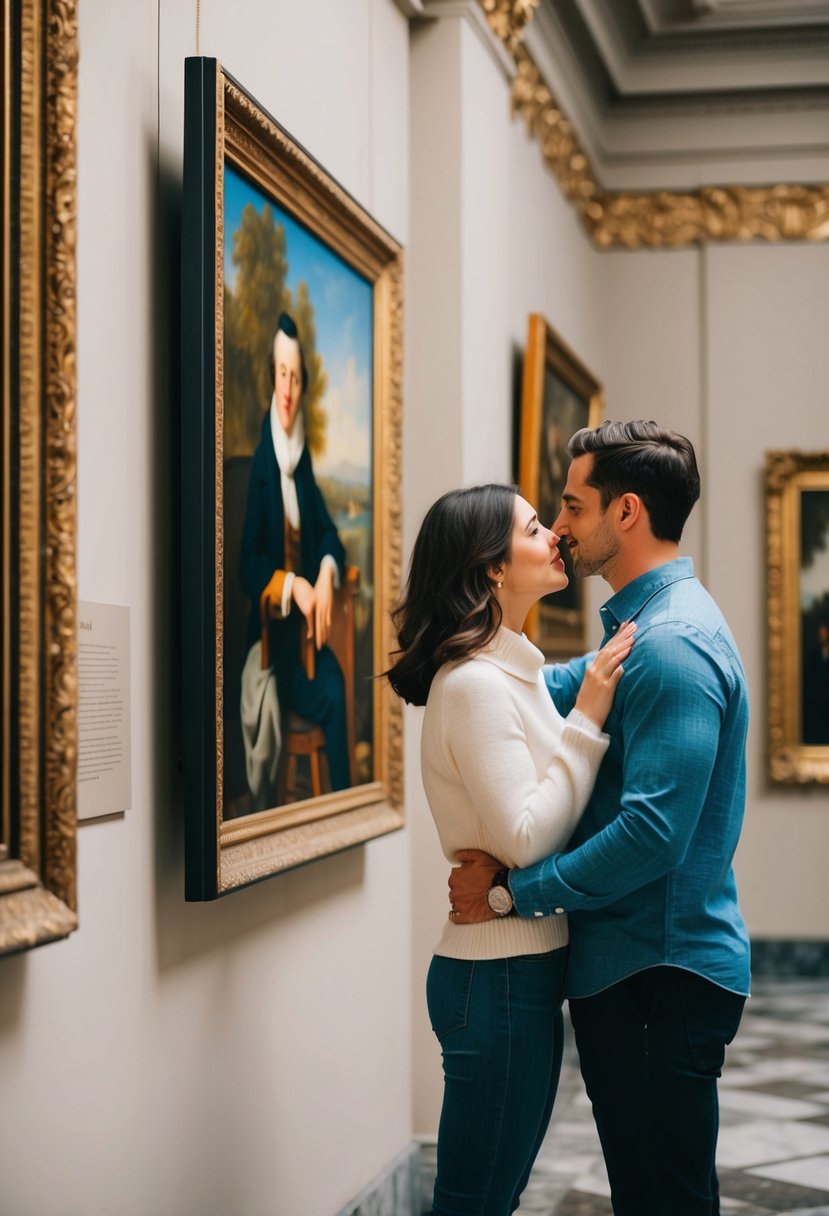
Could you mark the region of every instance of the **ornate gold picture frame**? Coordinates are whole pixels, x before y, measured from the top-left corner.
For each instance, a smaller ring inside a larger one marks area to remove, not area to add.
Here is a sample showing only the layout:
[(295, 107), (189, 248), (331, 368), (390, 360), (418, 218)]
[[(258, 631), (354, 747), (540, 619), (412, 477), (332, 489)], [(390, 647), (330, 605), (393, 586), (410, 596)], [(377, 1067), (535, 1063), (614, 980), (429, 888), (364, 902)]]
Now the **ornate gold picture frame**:
[(2, 616), (0, 620), (0, 676), (3, 708), (0, 765), (0, 954), (16, 951), (64, 937), (76, 927), (76, 619), (75, 301), (77, 30), (74, 0), (3, 0), (2, 245), (2, 435), (0, 442), (0, 560), (2, 567)]
[[(385, 681), (378, 680), (394, 643), (388, 611), (399, 589), (402, 347), (402, 252), (398, 244), (214, 60), (200, 57), (186, 62), (183, 251), (182, 568), (186, 898), (208, 899), (402, 827), (402, 712)], [(305, 608), (310, 590), (324, 597), (327, 577), (334, 591), (330, 633), (317, 627)]]
[(768, 584), (768, 744), (770, 780), (781, 783), (829, 782), (829, 452), (772, 451), (766, 457), (766, 501)]
[[(519, 427), (518, 479), (523, 494), (536, 508), (541, 522), (549, 528), (561, 509), (561, 498), (570, 461), (566, 446), (572, 434), (581, 427), (597, 427), (603, 414), (603, 390), (599, 382), (541, 314), (530, 314), (523, 368)], [(524, 627), (528, 637), (551, 659), (579, 655), (587, 650), (583, 582), (574, 575), (567, 546), (560, 547), (570, 580), (565, 590), (546, 597), (532, 609)]]

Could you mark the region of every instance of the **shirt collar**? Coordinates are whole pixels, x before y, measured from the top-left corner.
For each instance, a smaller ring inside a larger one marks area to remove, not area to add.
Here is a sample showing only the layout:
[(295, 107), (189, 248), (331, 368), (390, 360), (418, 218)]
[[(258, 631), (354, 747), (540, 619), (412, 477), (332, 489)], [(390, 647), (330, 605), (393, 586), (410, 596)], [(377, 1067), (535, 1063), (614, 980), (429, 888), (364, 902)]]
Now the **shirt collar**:
[(693, 560), (688, 557), (680, 557), (644, 573), (627, 584), (601, 607), (600, 614), (606, 632), (614, 631), (622, 622), (634, 619), (650, 599), (668, 585), (694, 577)]
[(522, 634), (518, 634), (504, 626), (500, 626), (491, 640), (479, 651), (473, 657), (477, 659), (490, 662), (509, 674), (535, 684), (545, 660), (541, 651)]

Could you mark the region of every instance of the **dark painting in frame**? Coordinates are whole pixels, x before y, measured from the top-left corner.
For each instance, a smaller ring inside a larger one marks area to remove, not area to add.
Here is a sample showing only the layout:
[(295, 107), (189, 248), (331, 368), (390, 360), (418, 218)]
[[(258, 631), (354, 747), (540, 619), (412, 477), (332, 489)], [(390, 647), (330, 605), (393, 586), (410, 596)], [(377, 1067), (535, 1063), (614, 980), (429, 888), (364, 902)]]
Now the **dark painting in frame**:
[(772, 451), (766, 456), (766, 487), (768, 618), (768, 751), (770, 780), (784, 784), (829, 783), (829, 452)]
[[(402, 250), (380, 225), (213, 59), (200, 57), (186, 60), (183, 251), (182, 556), (183, 756), (185, 790), (185, 894), (191, 901), (211, 898), (402, 827), (402, 711), (384, 681), (377, 679), (393, 646), (388, 610), (398, 594), (400, 568), (400, 463), (402, 355)], [(327, 567), (334, 588), (330, 635), (322, 649), (306, 640), (299, 585), (319, 589)]]
[[(603, 391), (600, 383), (541, 313), (529, 315), (526, 350), (524, 356), (520, 407), (518, 477), (522, 493), (536, 508), (541, 522), (549, 528), (558, 515), (570, 461), (566, 446), (572, 434), (581, 428), (598, 426), (603, 412)], [(582, 654), (588, 649), (583, 582), (574, 575), (567, 546), (560, 547), (570, 581), (565, 590), (543, 598), (532, 610), (524, 627), (528, 637), (552, 660)]]

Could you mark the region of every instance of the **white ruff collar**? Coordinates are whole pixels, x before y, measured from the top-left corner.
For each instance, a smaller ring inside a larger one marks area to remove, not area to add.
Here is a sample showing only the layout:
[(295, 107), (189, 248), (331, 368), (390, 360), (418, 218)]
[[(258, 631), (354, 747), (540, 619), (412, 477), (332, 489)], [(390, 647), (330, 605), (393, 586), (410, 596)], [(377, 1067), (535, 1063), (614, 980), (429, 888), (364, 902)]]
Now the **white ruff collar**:
[(292, 527), (296, 529), (300, 528), (299, 510), (294, 475), (298, 463), (305, 445), (304, 421), (301, 408), (297, 413), (290, 434), (286, 434), (280, 422), (274, 393), (270, 409), (271, 434), (275, 455), (281, 476), (281, 485), (284, 509), (287, 518)]

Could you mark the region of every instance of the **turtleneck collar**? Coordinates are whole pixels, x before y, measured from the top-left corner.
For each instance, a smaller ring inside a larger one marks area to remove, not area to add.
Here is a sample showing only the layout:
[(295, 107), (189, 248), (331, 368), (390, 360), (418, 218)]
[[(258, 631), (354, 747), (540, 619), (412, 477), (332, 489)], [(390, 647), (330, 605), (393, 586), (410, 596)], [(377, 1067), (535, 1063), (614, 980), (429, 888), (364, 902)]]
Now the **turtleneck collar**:
[(531, 683), (535, 683), (545, 660), (541, 651), (522, 634), (518, 634), (504, 626), (500, 626), (491, 640), (473, 658), (492, 663), (511, 675)]

